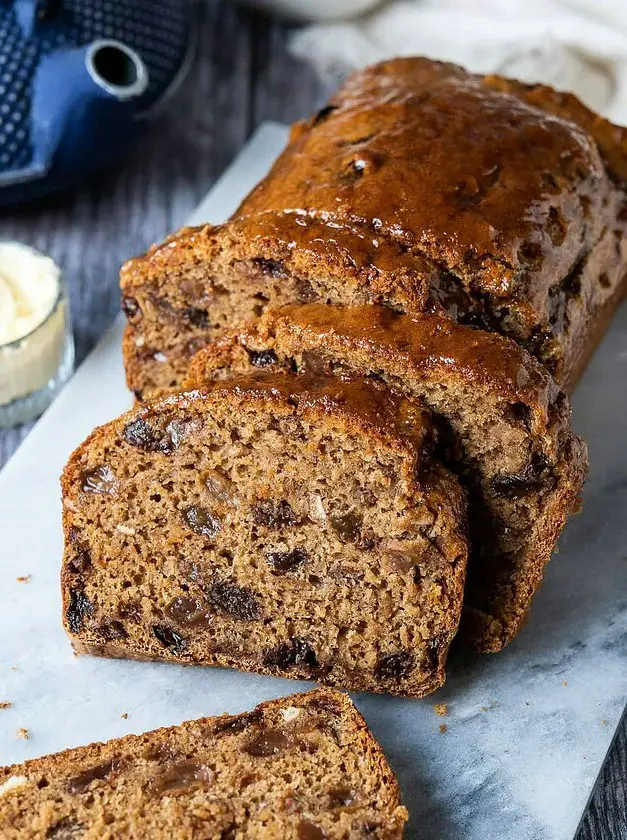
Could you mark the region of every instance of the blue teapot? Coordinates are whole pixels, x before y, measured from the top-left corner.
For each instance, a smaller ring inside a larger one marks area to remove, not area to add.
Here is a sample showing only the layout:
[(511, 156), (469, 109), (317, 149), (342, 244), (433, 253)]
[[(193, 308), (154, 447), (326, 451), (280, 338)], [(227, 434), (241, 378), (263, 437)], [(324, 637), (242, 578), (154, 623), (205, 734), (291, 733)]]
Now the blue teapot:
[(75, 184), (90, 173), (114, 164), (136, 139), (147, 116), (154, 112), (179, 82), (190, 62), (193, 26), (188, 0), (0, 0), (0, 205), (23, 201)]

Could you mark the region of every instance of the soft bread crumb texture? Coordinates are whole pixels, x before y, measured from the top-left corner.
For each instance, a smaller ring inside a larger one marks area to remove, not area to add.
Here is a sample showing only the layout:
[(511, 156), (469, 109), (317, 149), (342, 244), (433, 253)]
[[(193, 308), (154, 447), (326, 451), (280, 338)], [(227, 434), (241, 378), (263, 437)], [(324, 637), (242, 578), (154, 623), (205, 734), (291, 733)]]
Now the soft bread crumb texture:
[(393, 772), (363, 720), (346, 695), (325, 689), (262, 704), (251, 713), (202, 719), (140, 735), (74, 749), (0, 770), (0, 836), (5, 840), (118, 840), (213, 838), (248, 840), (356, 840), (367, 837), (389, 840), (401, 838), (407, 817)]
[(422, 406), (374, 383), (260, 373), (157, 400), (96, 431), (73, 455), (63, 475), (65, 548), (62, 576), (65, 625), (78, 652), (226, 666), (317, 681), (346, 688), (423, 696), (443, 683), (446, 655), (460, 619), (467, 552), (465, 495), (456, 479), (438, 462), (433, 453), (434, 429)]
[(191, 364), (186, 387), (230, 379), (254, 370), (281, 371), (287, 376), (316, 374), (346, 380), (362, 377), (422, 402), (431, 412), (439, 434), (438, 455), (468, 489), (471, 553), (465, 594), (462, 634), (477, 650), (496, 652), (513, 639), (527, 620), (530, 604), (568, 516), (577, 511), (579, 494), (587, 472), (586, 445), (570, 430), (570, 401), (539, 362), (509, 339), (455, 323), (439, 315), (404, 315), (379, 306), (338, 307), (316, 304), (269, 309), (260, 320), (223, 337), (197, 353)]

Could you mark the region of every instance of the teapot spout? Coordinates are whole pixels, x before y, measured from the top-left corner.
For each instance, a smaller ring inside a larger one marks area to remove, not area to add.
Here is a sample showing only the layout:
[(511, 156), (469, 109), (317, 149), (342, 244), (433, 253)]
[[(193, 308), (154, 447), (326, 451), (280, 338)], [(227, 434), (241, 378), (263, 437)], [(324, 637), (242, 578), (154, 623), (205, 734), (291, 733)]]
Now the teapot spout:
[(148, 73), (145, 65), (138, 53), (122, 42), (110, 39), (98, 39), (88, 46), (85, 55), (85, 66), (92, 80), (107, 94), (120, 101), (126, 101), (140, 97), (146, 91), (148, 84)]
[[(12, 179), (22, 181), (39, 177), (53, 168), (67, 179), (72, 179), (88, 169), (97, 169), (112, 163), (120, 149), (129, 144), (138, 130), (137, 120), (149, 82), (147, 69), (139, 54), (123, 43), (108, 39), (100, 39), (84, 47), (72, 49), (59, 49), (43, 57), (35, 77), (31, 108), (33, 157), (30, 166), (24, 171), (12, 173)], [(110, 143), (113, 135), (117, 143)]]

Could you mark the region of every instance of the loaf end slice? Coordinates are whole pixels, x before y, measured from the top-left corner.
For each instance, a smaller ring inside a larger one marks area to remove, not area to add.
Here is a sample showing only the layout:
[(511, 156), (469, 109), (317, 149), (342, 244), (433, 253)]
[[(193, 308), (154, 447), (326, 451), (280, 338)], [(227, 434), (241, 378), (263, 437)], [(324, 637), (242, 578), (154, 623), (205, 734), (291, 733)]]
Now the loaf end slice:
[(433, 425), (422, 406), (374, 383), (260, 373), (155, 400), (98, 430), (73, 454), (63, 476), (65, 549), (62, 572), (64, 623), (77, 652), (226, 666), (317, 681), (346, 688), (422, 697), (442, 684), (447, 650), (460, 621), (467, 551), (465, 495), (456, 479), (433, 456)]
[(568, 516), (576, 510), (587, 467), (586, 445), (570, 430), (570, 404), (545, 368), (512, 340), (455, 323), (440, 315), (403, 315), (378, 306), (338, 307), (310, 304), (267, 311), (261, 320), (236, 333), (229, 334), (198, 353), (190, 367), (189, 384), (210, 382), (256, 369), (270, 369), (340, 377), (368, 377), (420, 401), (432, 411), (440, 433), (440, 448), (444, 461), (458, 475), (469, 491), (471, 550), (464, 606), (463, 635), (480, 651), (497, 651), (510, 642), (524, 623), (533, 597)]
[(366, 836), (390, 840), (401, 838), (408, 811), (400, 804), (399, 788), (393, 773), (367, 725), (346, 694), (323, 689), (263, 703), (250, 713), (201, 719), (176, 726), (74, 749), (0, 769), (0, 836), (5, 840), (122, 840), (126, 838), (165, 838), (184, 840), (191, 837), (292, 840), (347, 840)]

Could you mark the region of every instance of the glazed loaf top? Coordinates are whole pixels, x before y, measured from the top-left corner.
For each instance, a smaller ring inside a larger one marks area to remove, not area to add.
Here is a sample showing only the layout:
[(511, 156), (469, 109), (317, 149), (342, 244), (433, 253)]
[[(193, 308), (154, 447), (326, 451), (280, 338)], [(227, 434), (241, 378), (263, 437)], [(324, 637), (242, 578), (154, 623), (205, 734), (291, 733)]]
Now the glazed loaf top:
[(290, 143), (270, 174), (243, 203), (237, 213), (251, 233), (324, 250), (327, 239), (364, 264), (382, 261), (382, 250), (392, 250), (391, 259), (398, 266), (397, 250), (424, 258), (422, 278), (448, 270), (472, 284), (475, 290), (503, 297), (513, 296), (541, 307), (547, 288), (568, 273), (581, 250), (597, 241), (606, 218), (616, 216), (614, 179), (627, 177), (627, 134), (588, 111), (574, 96), (539, 86), (530, 87), (501, 78), (472, 75), (459, 67), (422, 58), (393, 59), (355, 75), (317, 115), (293, 129)]
[(166, 264), (171, 270), (200, 253), (217, 254), (225, 250), (237, 260), (255, 243), (267, 258), (277, 257), (277, 273), (287, 268), (305, 275), (321, 268), (368, 286), (376, 297), (390, 294), (410, 312), (443, 305), (455, 318), (455, 296), (462, 286), (474, 296), (488, 296), (496, 304), (516, 304), (516, 317), (530, 327), (550, 317), (548, 290), (570, 274), (608, 231), (625, 232), (621, 219), (627, 179), (627, 129), (615, 126), (587, 109), (575, 96), (540, 85), (530, 86), (497, 76), (476, 76), (453, 64), (416, 57), (390, 60), (355, 74), (315, 116), (294, 126), (289, 143), (269, 174), (244, 201), (225, 228), (186, 228), (141, 258), (130, 261), (121, 272), (125, 290), (143, 283), (147, 274)]
[[(572, 387), (625, 288), (627, 249), (627, 132), (591, 112), (572, 95), (493, 76), (475, 76), (456, 66), (419, 57), (387, 61), (355, 74), (318, 114), (294, 127), (289, 144), (272, 169), (225, 225), (187, 228), (123, 267), (121, 282), (130, 325), (155, 347), (164, 345), (164, 335), (148, 335), (152, 324), (174, 324), (178, 338), (183, 333), (208, 340), (261, 314), (265, 307), (316, 301), (347, 306), (375, 302), (406, 313), (443, 312), (449, 319), (510, 337), (539, 359), (564, 389)], [(136, 371), (131, 387), (144, 390), (148, 385)], [(181, 381), (178, 372), (167, 381)]]

